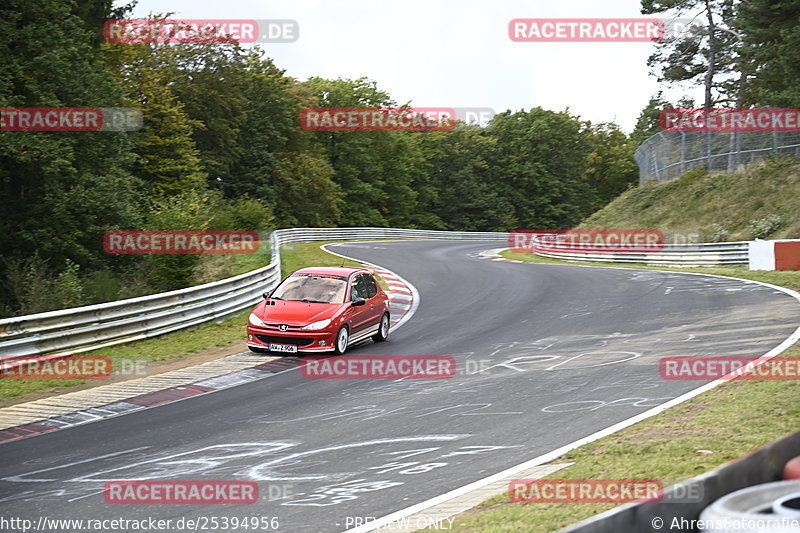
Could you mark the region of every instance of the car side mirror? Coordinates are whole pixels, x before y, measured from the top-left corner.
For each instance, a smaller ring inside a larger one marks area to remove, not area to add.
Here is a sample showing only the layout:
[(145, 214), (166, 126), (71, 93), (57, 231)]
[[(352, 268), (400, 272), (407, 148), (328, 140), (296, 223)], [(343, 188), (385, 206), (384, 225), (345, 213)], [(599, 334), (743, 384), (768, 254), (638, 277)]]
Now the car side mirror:
[(362, 298), (356, 298), (356, 299), (352, 301), (351, 305), (354, 306), (361, 306), (365, 305), (366, 301)]
[(262, 294), (262, 297), (265, 299), (269, 299), (272, 293), (272, 291), (267, 291)]

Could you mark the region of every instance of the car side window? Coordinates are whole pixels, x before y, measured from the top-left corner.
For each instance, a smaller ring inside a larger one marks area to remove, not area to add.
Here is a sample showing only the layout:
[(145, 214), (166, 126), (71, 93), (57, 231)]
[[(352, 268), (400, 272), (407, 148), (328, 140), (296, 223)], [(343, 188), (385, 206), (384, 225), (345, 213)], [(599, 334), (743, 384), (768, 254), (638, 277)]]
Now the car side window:
[(360, 277), (361, 276), (357, 276), (352, 279), (352, 282), (350, 290), (350, 300), (353, 301), (359, 297), (358, 294), (358, 290), (357, 283)]
[(351, 300), (358, 298), (368, 299), (368, 288), (366, 280), (364, 275), (359, 274), (355, 278), (352, 285), (351, 292)]
[(373, 276), (369, 275), (363, 275), (366, 281), (368, 297), (366, 298), (371, 298), (377, 295), (378, 290), (376, 281)]

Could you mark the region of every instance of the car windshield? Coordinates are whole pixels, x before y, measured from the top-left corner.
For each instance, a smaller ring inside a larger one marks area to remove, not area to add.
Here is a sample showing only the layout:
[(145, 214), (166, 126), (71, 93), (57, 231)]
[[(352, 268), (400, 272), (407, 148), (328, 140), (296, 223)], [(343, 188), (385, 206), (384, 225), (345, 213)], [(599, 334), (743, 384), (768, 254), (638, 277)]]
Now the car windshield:
[(274, 291), (271, 297), (277, 299), (297, 301), (306, 301), (312, 303), (343, 303), (347, 285), (347, 278), (335, 276), (322, 276), (310, 274), (301, 274), (289, 277)]

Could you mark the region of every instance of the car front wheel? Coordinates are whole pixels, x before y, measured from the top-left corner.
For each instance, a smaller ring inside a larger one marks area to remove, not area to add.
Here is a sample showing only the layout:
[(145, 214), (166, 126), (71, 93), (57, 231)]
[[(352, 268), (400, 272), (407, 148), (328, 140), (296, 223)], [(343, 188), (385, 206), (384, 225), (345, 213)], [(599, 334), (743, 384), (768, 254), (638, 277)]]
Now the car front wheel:
[(390, 317), (388, 313), (384, 313), (381, 319), (378, 332), (372, 337), (375, 342), (382, 342), (387, 341), (390, 327)]
[(347, 326), (342, 326), (339, 330), (336, 337), (335, 348), (335, 354), (342, 354), (346, 351), (349, 339), (349, 332)]

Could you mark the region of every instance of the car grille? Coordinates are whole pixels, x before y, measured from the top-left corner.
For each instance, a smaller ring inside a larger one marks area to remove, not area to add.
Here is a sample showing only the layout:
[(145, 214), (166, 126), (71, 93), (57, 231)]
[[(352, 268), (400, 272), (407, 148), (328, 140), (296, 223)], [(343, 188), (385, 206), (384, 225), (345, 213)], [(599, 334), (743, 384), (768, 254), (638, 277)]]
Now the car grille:
[(314, 342), (314, 339), (307, 338), (287, 337), (276, 336), (266, 335), (255, 335), (259, 340), (266, 343), (289, 344), (299, 346), (306, 346)]

